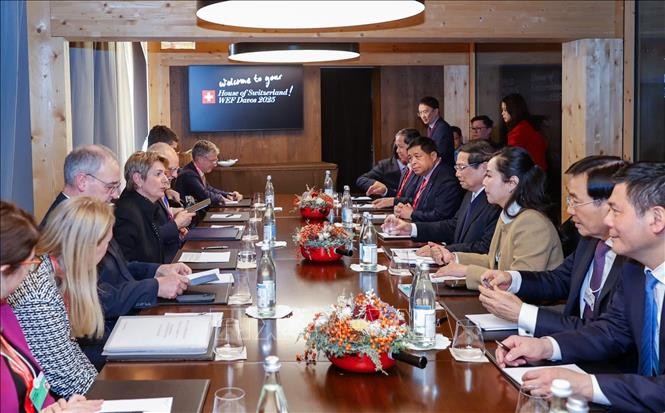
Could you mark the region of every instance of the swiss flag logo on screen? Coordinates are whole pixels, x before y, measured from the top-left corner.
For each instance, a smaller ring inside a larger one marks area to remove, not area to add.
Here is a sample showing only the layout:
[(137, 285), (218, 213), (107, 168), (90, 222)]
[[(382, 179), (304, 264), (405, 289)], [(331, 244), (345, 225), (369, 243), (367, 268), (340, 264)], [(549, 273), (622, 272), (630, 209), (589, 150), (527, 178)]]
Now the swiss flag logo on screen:
[(202, 90), (202, 104), (215, 104), (215, 90)]

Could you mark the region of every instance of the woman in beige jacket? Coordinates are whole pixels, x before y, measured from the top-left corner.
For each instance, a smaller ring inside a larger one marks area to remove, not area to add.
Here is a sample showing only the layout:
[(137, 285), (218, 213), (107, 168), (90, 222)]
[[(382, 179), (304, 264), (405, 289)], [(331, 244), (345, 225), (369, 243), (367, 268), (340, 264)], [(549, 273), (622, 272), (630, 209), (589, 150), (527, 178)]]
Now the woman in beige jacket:
[(487, 254), (466, 253), (462, 252), (452, 253), (441, 247), (439, 261), (448, 264), (439, 269), (434, 276), (465, 276), (467, 288), (477, 290), (481, 275), (489, 269), (538, 271), (555, 269), (564, 259), (558, 234), (552, 223), (543, 212), (547, 205), (544, 189), (545, 176), (543, 172), (533, 161), (524, 149), (516, 147), (506, 147), (489, 161), (485, 178), (483, 182), (488, 202), (500, 206), (502, 210)]

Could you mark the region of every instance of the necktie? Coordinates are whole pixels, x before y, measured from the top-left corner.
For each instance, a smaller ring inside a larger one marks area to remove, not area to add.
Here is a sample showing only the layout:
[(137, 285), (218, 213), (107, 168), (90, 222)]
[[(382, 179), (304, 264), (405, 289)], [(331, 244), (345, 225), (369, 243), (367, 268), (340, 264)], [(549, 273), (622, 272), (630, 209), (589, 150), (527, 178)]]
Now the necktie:
[(646, 270), (645, 294), (644, 317), (641, 340), (641, 345), (639, 351), (639, 374), (647, 376), (652, 376), (657, 374), (658, 368), (658, 356), (655, 345), (657, 318), (657, 307), (655, 299), (655, 287), (658, 281), (650, 270)]
[(416, 209), (422, 193), (427, 185), (428, 179), (424, 179), (419, 188), (415, 196), (413, 204), (413, 208), (414, 210)]
[(476, 199), (477, 201), (478, 196), (477, 196), (471, 200), (468, 206), (463, 219), (461, 228), (462, 232), (465, 229), (471, 214), (476, 204)]
[(407, 183), (412, 172), (412, 170), (408, 168), (405, 169), (407, 169), (406, 174), (404, 174), (398, 190), (397, 195), (398, 199), (400, 196), (401, 198), (402, 192)]
[[(595, 298), (597, 298), (602, 284), (603, 272), (605, 264), (605, 256), (610, 249), (610, 248), (604, 241), (599, 241), (596, 246), (594, 254), (593, 267), (589, 287)], [(593, 316), (593, 309), (586, 302), (583, 315), (584, 319), (591, 319)]]
[(432, 129), (434, 129), (430, 126), (428, 126), (427, 131), (427, 137), (431, 137), (432, 133)]

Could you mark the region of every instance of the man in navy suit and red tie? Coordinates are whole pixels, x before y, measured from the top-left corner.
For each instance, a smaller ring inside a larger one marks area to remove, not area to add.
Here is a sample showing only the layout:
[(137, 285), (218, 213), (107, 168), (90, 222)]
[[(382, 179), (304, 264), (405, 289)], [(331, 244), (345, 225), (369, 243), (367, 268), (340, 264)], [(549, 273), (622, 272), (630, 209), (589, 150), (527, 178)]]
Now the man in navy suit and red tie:
[[(627, 164), (618, 157), (598, 155), (587, 157), (575, 163), (566, 171), (568, 195), (567, 199), (568, 211), (579, 233), (582, 237), (575, 251), (558, 267), (551, 271), (487, 271), (482, 278), (498, 289), (479, 287), (481, 303), (493, 314), (510, 321), (517, 322), (520, 335), (539, 337), (561, 331), (575, 329), (587, 324), (606, 311), (620, 278), (621, 269), (626, 259), (612, 251), (608, 227), (603, 221), (609, 210), (608, 200), (614, 188), (612, 175)], [(566, 300), (563, 312), (547, 307), (539, 307), (521, 301), (534, 302)]]
[(528, 362), (545, 359), (568, 362), (589, 361), (605, 361), (636, 348), (638, 353), (638, 365), (633, 374), (594, 374), (579, 373), (560, 368), (538, 369), (523, 374), (523, 385), (532, 388), (532, 393), (546, 393), (553, 379), (566, 379), (571, 383), (573, 392), (597, 403), (605, 404), (624, 411), (665, 412), (665, 308), (663, 304), (665, 293), (665, 163), (636, 163), (620, 170), (615, 176), (616, 184), (608, 201), (610, 210), (605, 219), (613, 243), (612, 248), (616, 253), (634, 259), (622, 267), (622, 280), (607, 311), (593, 322), (577, 330), (558, 333), (541, 338), (511, 336), (502, 342), (510, 351), (498, 348), (495, 355), (501, 367), (522, 365)]
[(454, 154), (454, 144), (453, 135), (451, 127), (441, 116), (439, 110), (439, 103), (437, 99), (430, 96), (426, 96), (419, 101), (418, 110), (418, 115), (422, 121), (427, 127), (426, 136), (432, 139), (435, 143), (437, 151), (444, 165), (448, 165), (449, 167), (453, 167), (455, 163)]

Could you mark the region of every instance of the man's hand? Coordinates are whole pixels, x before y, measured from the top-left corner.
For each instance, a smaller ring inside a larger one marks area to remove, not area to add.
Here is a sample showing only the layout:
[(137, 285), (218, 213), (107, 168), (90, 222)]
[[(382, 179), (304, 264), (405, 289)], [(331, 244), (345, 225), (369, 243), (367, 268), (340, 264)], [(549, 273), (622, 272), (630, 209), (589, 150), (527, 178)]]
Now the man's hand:
[(580, 373), (563, 368), (557, 367), (533, 370), (526, 373), (522, 376), (524, 386), (532, 389), (531, 393), (535, 395), (542, 395), (549, 394), (552, 381), (555, 379), (563, 379), (568, 381), (571, 385), (573, 394), (579, 395), (588, 400), (593, 399), (593, 386), (591, 376), (585, 373)]
[(174, 216), (174, 220), (176, 224), (178, 229), (185, 228), (191, 224), (192, 218), (197, 214), (193, 212), (188, 212), (187, 210), (180, 208), (176, 209), (171, 209)]
[(88, 400), (83, 396), (75, 394), (76, 395), (71, 396), (69, 400), (61, 399), (41, 410), (41, 413), (91, 413), (99, 411), (101, 408), (103, 400)]
[(438, 269), (432, 276), (434, 278), (442, 277), (443, 276), (447, 276), (464, 277), (466, 274), (467, 266), (453, 262), (450, 263)]
[(411, 219), (411, 216), (413, 212), (413, 208), (410, 203), (404, 204), (400, 203), (395, 207), (394, 211), (395, 215), (402, 219), (409, 220)]
[(383, 196), (387, 193), (388, 189), (386, 185), (378, 181), (375, 181), (368, 189), (366, 192), (366, 195), (369, 196), (375, 195), (379, 196)]
[(383, 223), (381, 227), (383, 231), (389, 234), (398, 235), (411, 235), (411, 224), (396, 217), (396, 216), (392, 214), (387, 216)]
[(236, 201), (241, 201), (243, 199), (243, 195), (240, 193), (236, 191), (234, 191), (230, 194), (232, 195), (232, 199)]
[(522, 302), (518, 297), (511, 293), (497, 289), (491, 289), (487, 288), (482, 285), (479, 285), (479, 289), (480, 293), (479, 300), (488, 311), (496, 316), (517, 323)]
[(439, 265), (446, 265), (455, 262), (455, 254), (451, 252), (445, 247), (441, 245), (433, 243), (429, 243), (430, 249), (430, 255), (435, 262)]
[(183, 263), (179, 262), (178, 263), (168, 264), (163, 264), (159, 266), (156, 272), (155, 276), (158, 277), (173, 275), (188, 275), (192, 273), (192, 269)]
[(187, 276), (183, 275), (175, 274), (171, 274), (171, 275), (155, 277), (158, 283), (158, 297), (169, 299), (173, 299), (177, 296), (182, 294), (188, 287), (189, 281)]
[(546, 338), (542, 338), (522, 337), (513, 335), (501, 342), (511, 350), (509, 352), (498, 346), (495, 354), (497, 363), (499, 367), (504, 368), (508, 366), (518, 366), (523, 365), (529, 362), (552, 358), (553, 348), (551, 342)]
[(372, 202), (373, 207), (379, 209), (387, 208), (393, 206), (394, 202), (394, 198), (390, 197), (386, 198), (381, 198), (377, 199)]
[(512, 282), (512, 277), (510, 273), (506, 271), (496, 270), (488, 270), (481, 275), (481, 282), (486, 281), (490, 285), (498, 288), (505, 291), (509, 288)]

